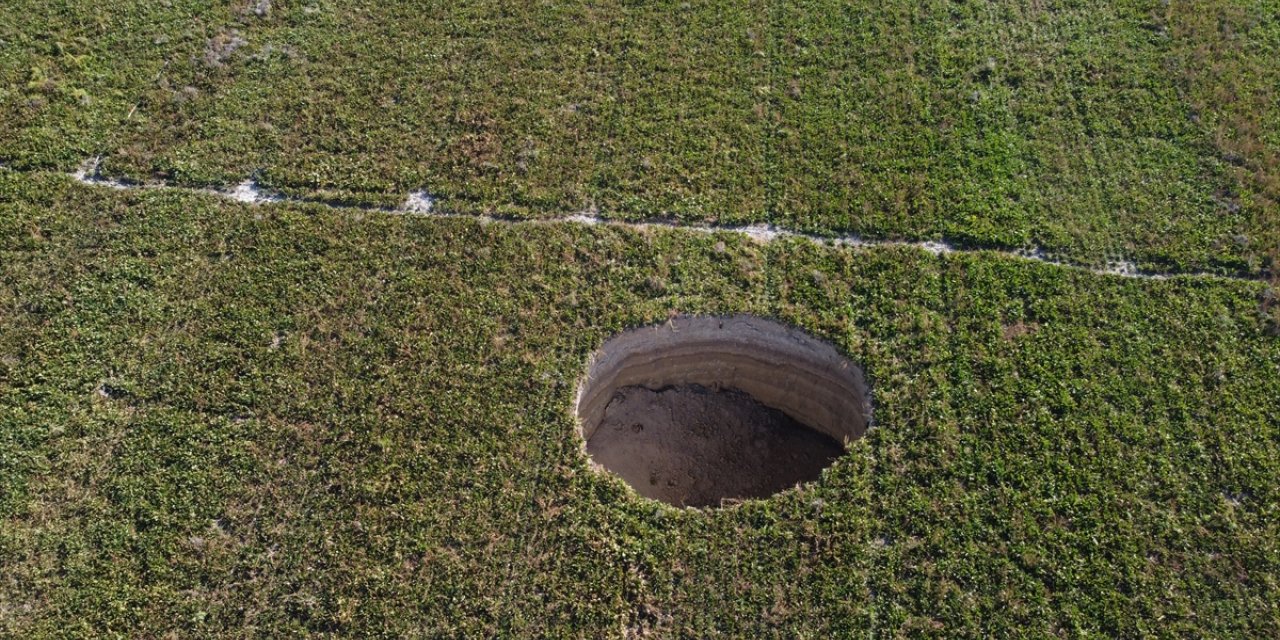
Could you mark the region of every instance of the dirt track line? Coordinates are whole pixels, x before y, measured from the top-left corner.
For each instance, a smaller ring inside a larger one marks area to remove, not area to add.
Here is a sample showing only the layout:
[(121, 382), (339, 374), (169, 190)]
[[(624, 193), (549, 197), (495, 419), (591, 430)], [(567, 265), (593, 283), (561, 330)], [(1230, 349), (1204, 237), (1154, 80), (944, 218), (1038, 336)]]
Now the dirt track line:
[(986, 252), (1100, 275), (1146, 280), (1164, 280), (1174, 278), (1192, 278), (1250, 282), (1262, 282), (1261, 276), (1228, 275), (1209, 272), (1160, 273), (1140, 270), (1133, 262), (1125, 260), (1111, 261), (1102, 267), (1094, 267), (1057, 260), (1039, 248), (1011, 250), (959, 247), (944, 241), (915, 241), (868, 239), (856, 234), (826, 236), (793, 231), (766, 224), (743, 226), (701, 225), (658, 220), (636, 222), (611, 219), (599, 216), (597, 212), (582, 212), (562, 218), (534, 219), (451, 213), (436, 210), (434, 198), (424, 191), (411, 192), (400, 207), (361, 206), (314, 199), (288, 197), (262, 190), (252, 179), (226, 189), (186, 187), (160, 183), (135, 183), (101, 177), (97, 171), (102, 158), (92, 158), (70, 176), (78, 182), (99, 187), (121, 190), (163, 190), (214, 195), (242, 203), (253, 205), (286, 202), (317, 205), (337, 210), (373, 211), (382, 213), (447, 218), (471, 219), (486, 223), (521, 224), (580, 224), (590, 226), (600, 225), (639, 230), (672, 229), (703, 233), (735, 233), (765, 243), (778, 239), (801, 239), (825, 246), (874, 248), (890, 246), (913, 247), (937, 255)]

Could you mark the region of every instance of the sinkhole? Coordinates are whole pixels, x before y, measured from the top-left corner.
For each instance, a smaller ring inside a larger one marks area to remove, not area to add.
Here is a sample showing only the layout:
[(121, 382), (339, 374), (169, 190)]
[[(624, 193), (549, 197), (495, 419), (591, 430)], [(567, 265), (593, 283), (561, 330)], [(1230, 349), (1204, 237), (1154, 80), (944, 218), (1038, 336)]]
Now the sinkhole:
[(800, 483), (812, 481), (844, 452), (845, 444), (864, 435), (871, 413), (870, 395), (861, 369), (829, 344), (791, 327), (757, 316), (679, 316), (659, 325), (629, 330), (608, 340), (592, 358), (577, 394), (576, 413), (591, 463), (623, 479), (642, 496), (682, 507), (705, 507), (769, 496)]

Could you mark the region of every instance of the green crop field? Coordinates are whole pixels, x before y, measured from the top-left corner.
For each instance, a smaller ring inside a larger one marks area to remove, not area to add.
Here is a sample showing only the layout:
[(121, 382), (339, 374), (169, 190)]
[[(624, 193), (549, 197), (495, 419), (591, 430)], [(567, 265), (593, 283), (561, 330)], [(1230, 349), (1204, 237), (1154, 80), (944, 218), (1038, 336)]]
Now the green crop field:
[[(590, 1), (9, 0), (0, 7), (0, 637), (631, 637), (680, 638), (1009, 637), (1280, 637), (1280, 4), (1274, 0)], [(743, 313), (774, 317), (826, 340), (864, 368), (875, 400), (874, 427), (811, 484), (722, 509), (681, 509), (637, 496), (623, 481), (590, 467), (572, 408), (589, 356), (612, 334), (684, 314)], [(276, 202), (237, 202), (224, 192), (247, 181)], [(429, 194), (432, 215), (405, 210), (411, 192)]]

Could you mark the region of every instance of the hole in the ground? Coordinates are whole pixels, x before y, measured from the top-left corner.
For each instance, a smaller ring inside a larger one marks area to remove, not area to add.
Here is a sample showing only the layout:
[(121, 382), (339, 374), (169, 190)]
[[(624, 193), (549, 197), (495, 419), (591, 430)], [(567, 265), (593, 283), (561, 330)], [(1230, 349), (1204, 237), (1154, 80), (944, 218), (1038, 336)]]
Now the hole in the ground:
[(761, 498), (819, 477), (821, 471), (843, 453), (845, 444), (864, 435), (870, 416), (870, 397), (861, 369), (830, 345), (777, 322), (753, 316), (679, 317), (661, 325), (631, 330), (610, 339), (595, 355), (579, 389), (576, 409), (588, 454), (594, 463), (622, 478), (643, 496), (679, 506), (715, 506), (726, 500)]

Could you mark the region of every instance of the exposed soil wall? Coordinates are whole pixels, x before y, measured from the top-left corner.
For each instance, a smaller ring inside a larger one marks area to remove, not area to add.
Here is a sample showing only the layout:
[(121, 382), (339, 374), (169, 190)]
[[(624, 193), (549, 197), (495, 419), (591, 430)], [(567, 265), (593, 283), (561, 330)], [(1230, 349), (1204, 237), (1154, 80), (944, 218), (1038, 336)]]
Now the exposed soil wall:
[(661, 325), (628, 331), (611, 339), (597, 352), (579, 389), (577, 413), (591, 460), (628, 480), (641, 494), (681, 505), (715, 504), (722, 498), (759, 497), (815, 477), (847, 442), (864, 435), (870, 416), (870, 397), (861, 369), (830, 346), (796, 329), (763, 318), (742, 315), (729, 317), (678, 317)]
[(604, 419), (586, 445), (592, 460), (627, 481), (640, 495), (677, 505), (698, 507), (719, 505), (721, 501), (765, 497), (800, 483), (818, 479), (822, 471), (844, 452), (843, 445), (826, 435), (806, 428), (780, 411), (762, 405), (740, 391), (714, 391), (698, 386), (679, 386), (656, 391), (641, 387), (627, 387), (618, 391), (606, 409)]

